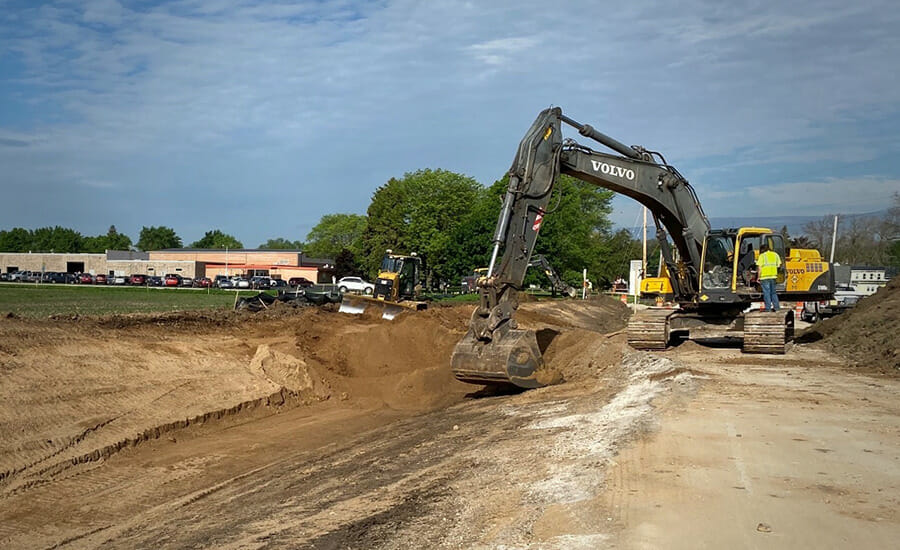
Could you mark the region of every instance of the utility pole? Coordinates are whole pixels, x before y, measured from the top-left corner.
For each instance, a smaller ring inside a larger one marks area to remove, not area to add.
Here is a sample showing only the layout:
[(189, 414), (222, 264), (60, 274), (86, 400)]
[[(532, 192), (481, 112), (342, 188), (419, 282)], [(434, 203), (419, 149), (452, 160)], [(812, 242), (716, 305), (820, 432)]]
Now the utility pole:
[(647, 209), (645, 205), (643, 208), (642, 243), (642, 275), (646, 277), (647, 269)]
[(829, 263), (833, 264), (834, 260), (835, 247), (836, 243), (836, 238), (838, 223), (838, 215), (834, 215), (834, 219), (833, 234), (832, 239), (830, 257)]

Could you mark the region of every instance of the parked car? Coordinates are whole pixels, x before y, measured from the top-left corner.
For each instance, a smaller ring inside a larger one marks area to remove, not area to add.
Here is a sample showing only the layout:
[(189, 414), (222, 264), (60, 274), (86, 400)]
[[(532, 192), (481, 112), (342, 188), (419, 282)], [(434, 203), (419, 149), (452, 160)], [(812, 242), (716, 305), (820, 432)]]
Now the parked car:
[(8, 281), (9, 279), (9, 274), (4, 272), (5, 273), (0, 273), (0, 281)]
[(292, 277), (287, 282), (288, 286), (306, 288), (316, 284), (304, 277)]
[(77, 282), (81, 284), (93, 284), (94, 282), (94, 278), (91, 274), (87, 273), (82, 273), (78, 275), (78, 280)]
[(257, 289), (264, 288), (262, 289), (269, 288), (271, 279), (265, 276), (255, 276), (250, 279), (251, 288)]
[(836, 285), (835, 289), (834, 298), (830, 300), (820, 301), (804, 302), (803, 308), (800, 315), (802, 321), (815, 322), (823, 318), (834, 316), (854, 307), (863, 296), (852, 287), (847, 285)]
[(132, 274), (128, 282), (132, 285), (137, 286), (145, 285), (146, 283), (147, 276), (142, 274)]
[(190, 277), (182, 277), (180, 286), (185, 287), (193, 287), (194, 278)]
[(129, 278), (123, 275), (117, 275), (111, 278), (111, 283), (109, 284), (117, 285), (122, 286), (120, 285), (125, 285), (129, 283)]
[(74, 274), (59, 272), (45, 272), (42, 278), (43, 282), (54, 284), (66, 284), (74, 282), (75, 278)]
[(94, 278), (94, 284), (102, 285), (106, 285), (108, 281), (107, 275), (100, 273), (102, 274), (97, 274)]
[(194, 280), (194, 286), (200, 288), (207, 288), (211, 287), (213, 283), (212, 279), (206, 277), (202, 277)]
[(176, 287), (180, 286), (182, 278), (180, 275), (174, 274), (165, 274), (164, 285), (167, 287)]
[(223, 289), (231, 289), (235, 288), (234, 284), (232, 280), (227, 278), (224, 278), (219, 280), (214, 283), (218, 288)]
[(280, 279), (271, 279), (270, 284), (270, 288), (285, 288), (288, 286), (286, 282), (284, 280)]
[(158, 276), (147, 276), (146, 281), (146, 286), (152, 286), (157, 287), (164, 286), (164, 281), (162, 277)]
[(250, 280), (240, 277), (231, 278), (234, 285), (234, 288), (242, 289), (251, 288)]
[(344, 277), (339, 280), (337, 285), (339, 290), (341, 293), (352, 292), (356, 292), (371, 295), (374, 291), (374, 284), (365, 281), (359, 277)]

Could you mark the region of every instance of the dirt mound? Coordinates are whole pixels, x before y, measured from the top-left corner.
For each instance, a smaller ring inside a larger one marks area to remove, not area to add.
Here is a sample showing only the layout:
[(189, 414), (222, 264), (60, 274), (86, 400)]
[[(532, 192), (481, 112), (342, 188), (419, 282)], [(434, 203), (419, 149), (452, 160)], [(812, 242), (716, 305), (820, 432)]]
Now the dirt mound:
[(900, 372), (900, 341), (897, 336), (900, 332), (900, 278), (896, 277), (874, 294), (859, 301), (856, 307), (847, 312), (814, 325), (801, 335), (800, 342), (822, 340), (837, 353), (852, 360), (859, 365)]
[[(337, 407), (422, 412), (453, 404), (478, 388), (454, 380), (449, 364), (453, 348), (466, 332), (473, 305), (430, 308), (426, 311), (405, 313), (388, 323), (375, 312), (357, 316), (338, 313), (332, 308), (293, 308), (279, 305), (256, 314), (237, 312), (199, 312), (46, 319), (0, 318), (0, 490), (14, 491), (83, 463), (100, 460), (121, 449), (181, 428), (252, 411), (260, 415), (283, 406)], [(617, 358), (614, 341), (595, 331), (621, 329), (627, 311), (618, 302), (602, 299), (584, 302), (560, 301), (525, 303), (518, 317), (523, 327), (536, 329), (543, 340), (546, 362), (570, 380), (590, 377), (604, 364)]]

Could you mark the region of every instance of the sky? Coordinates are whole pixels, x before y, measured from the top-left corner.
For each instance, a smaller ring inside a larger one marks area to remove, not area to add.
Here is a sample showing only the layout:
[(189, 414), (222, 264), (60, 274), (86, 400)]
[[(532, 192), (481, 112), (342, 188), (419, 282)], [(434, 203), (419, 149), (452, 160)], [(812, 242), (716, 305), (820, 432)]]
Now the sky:
[[(136, 241), (142, 226), (172, 226), (187, 244), (218, 228), (252, 248), (275, 236), (301, 241), (325, 213), (364, 213), (375, 190), (391, 178), (422, 169), (449, 169), (489, 186), (509, 169), (522, 136), (542, 109), (550, 106), (623, 142), (659, 151), (691, 181), (709, 217), (849, 214), (884, 210), (900, 188), (900, 10), (897, 0), (670, 2), (384, 0), (380, 1), (108, 0), (0, 0), (0, 229), (59, 225), (97, 236), (113, 225)], [(639, 224), (640, 205), (621, 196), (614, 201), (613, 221), (622, 228)]]

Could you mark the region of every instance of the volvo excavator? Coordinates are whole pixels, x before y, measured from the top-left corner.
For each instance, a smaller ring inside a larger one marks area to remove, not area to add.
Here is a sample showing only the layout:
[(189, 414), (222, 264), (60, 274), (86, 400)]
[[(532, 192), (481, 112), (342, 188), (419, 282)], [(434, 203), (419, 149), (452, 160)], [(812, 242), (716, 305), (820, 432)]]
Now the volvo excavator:
[[(675, 332), (693, 339), (716, 337), (743, 338), (743, 352), (782, 353), (793, 334), (793, 310), (770, 312), (752, 310), (752, 304), (761, 300), (761, 292), (750, 267), (763, 243), (785, 260), (777, 288), (781, 301), (810, 301), (831, 297), (834, 286), (831, 268), (816, 251), (801, 251), (788, 257), (783, 236), (766, 228), (712, 229), (692, 186), (662, 155), (639, 146), (628, 146), (563, 114), (559, 106), (542, 111), (521, 141), (509, 174), (509, 181), (495, 230), (487, 275), (478, 280), (480, 303), (472, 315), (467, 335), (455, 347), (450, 363), (455, 376), (459, 381), (490, 385), (513, 385), (528, 389), (552, 383), (554, 379), (544, 367), (535, 331), (519, 329), (515, 317), (519, 294), (544, 217), (558, 176), (563, 173), (632, 198), (651, 211), (676, 308), (650, 308), (633, 314), (626, 329), (628, 345), (640, 350), (664, 350)], [(563, 123), (614, 152), (597, 151), (561, 135)]]

